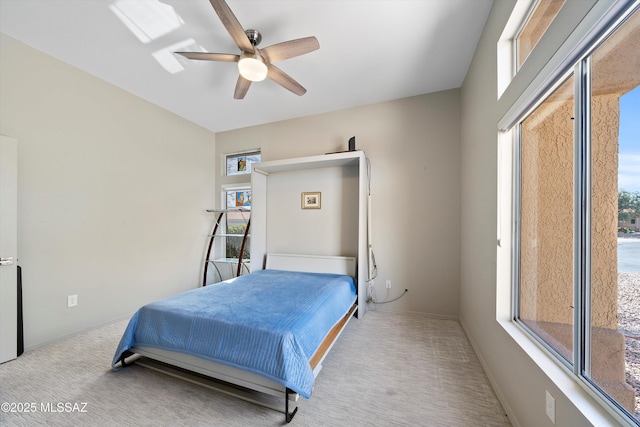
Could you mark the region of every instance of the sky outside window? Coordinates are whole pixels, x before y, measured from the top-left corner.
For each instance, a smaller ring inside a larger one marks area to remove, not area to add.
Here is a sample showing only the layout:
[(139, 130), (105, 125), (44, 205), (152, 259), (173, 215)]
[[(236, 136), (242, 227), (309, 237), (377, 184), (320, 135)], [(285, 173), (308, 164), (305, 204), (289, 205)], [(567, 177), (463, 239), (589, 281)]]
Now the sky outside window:
[(640, 85), (620, 98), (620, 119), (619, 142), (619, 190), (625, 190), (631, 192), (636, 192), (640, 191)]

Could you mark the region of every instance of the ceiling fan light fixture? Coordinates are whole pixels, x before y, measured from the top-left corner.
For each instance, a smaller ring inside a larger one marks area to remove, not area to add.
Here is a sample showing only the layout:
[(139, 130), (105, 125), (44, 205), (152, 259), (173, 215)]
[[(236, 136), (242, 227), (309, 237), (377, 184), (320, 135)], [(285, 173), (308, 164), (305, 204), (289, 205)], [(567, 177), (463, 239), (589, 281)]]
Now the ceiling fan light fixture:
[(267, 76), (268, 71), (267, 66), (262, 59), (259, 54), (244, 53), (242, 53), (238, 62), (238, 67), (240, 75), (246, 79), (255, 82), (264, 80)]

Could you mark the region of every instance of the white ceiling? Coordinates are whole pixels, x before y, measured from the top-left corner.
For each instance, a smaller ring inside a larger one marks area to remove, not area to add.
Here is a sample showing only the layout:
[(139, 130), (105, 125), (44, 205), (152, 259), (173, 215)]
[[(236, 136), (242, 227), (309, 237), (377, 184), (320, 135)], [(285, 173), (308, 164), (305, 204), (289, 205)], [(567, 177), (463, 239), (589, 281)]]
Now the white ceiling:
[[(166, 48), (190, 39), (209, 52), (238, 54), (238, 50), (207, 0), (104, 0), (0, 0), (0, 31), (31, 46), (215, 132), (228, 130), (460, 87), (467, 71), (492, 2), (488, 0), (229, 0), (228, 4), (243, 27), (260, 30), (263, 37), (260, 47), (307, 36), (316, 36), (320, 45), (319, 50), (277, 63), (278, 67), (295, 79), (308, 90), (301, 98), (269, 80), (252, 84), (244, 100), (232, 99), (238, 72), (236, 64), (204, 61), (190, 61), (167, 52)], [(165, 34), (150, 34), (150, 40), (141, 42), (114, 13), (114, 7), (129, 14), (132, 7), (151, 7), (143, 12), (154, 23), (164, 22), (168, 26)], [(154, 53), (164, 50), (170, 64), (184, 69), (170, 73), (154, 57)], [(168, 17), (158, 13), (158, 6)]]

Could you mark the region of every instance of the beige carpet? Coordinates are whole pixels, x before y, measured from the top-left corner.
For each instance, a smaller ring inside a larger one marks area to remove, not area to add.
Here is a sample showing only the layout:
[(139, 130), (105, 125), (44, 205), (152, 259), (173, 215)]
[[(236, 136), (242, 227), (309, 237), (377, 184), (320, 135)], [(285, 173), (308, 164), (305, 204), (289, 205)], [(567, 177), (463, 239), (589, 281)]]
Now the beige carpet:
[[(363, 320), (353, 319), (324, 362), (311, 399), (301, 399), (298, 411), (290, 426), (511, 426), (458, 322), (420, 316), (373, 311)], [(276, 426), (285, 424), (282, 413), (246, 402), (136, 365), (115, 373), (110, 370), (110, 362), (126, 322), (119, 322), (27, 352), (16, 360), (0, 365), (0, 426), (50, 425), (55, 426), (87, 425), (112, 426), (136, 425), (141, 426)], [(23, 412), (5, 412), (8, 406), (2, 402), (9, 402), (9, 409)]]

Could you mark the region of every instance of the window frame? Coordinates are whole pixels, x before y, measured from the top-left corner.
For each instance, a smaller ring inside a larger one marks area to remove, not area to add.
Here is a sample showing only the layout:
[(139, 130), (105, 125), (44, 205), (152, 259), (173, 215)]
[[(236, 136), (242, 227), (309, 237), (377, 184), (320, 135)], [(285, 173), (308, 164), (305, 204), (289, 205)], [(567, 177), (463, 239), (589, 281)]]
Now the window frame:
[(515, 75), (524, 64), (530, 55), (535, 49), (536, 46), (547, 30), (566, 2), (566, 0), (564, 0), (562, 5), (558, 9), (555, 14), (547, 23), (544, 30), (530, 49), (526, 57), (520, 62), (519, 57), (521, 50), (521, 43), (520, 43), (522, 34), (535, 16), (543, 0), (532, 0), (521, 24), (515, 34), (513, 46), (513, 74)]
[[(221, 187), (221, 206), (225, 209), (234, 209), (227, 206), (227, 192), (248, 191), (252, 191), (252, 187), (250, 182), (243, 182), (245, 183), (231, 184), (223, 184)], [(219, 250), (222, 258), (229, 259), (237, 259), (234, 257), (229, 257), (226, 250), (227, 244), (227, 237), (220, 239), (221, 246), (219, 248)], [(246, 219), (250, 222), (251, 216), (251, 207), (242, 209), (247, 213)], [(228, 220), (225, 214), (223, 233), (228, 233)], [(250, 241), (250, 235), (249, 237), (249, 243)]]
[[(513, 206), (512, 225), (513, 234), (512, 239), (513, 244), (511, 254), (512, 275), (511, 282), (513, 287), (512, 292), (511, 320), (522, 330), (523, 330), (550, 355), (566, 369), (572, 372), (575, 365), (576, 346), (574, 333), (574, 360), (571, 361), (548, 343), (524, 322), (518, 318), (521, 309), (519, 296), (521, 264), (520, 260), (521, 246), (522, 190), (521, 186), (522, 180), (522, 133), (521, 124), (534, 111), (557, 89), (561, 86), (573, 75), (575, 85), (578, 79), (574, 69), (570, 69), (559, 77), (553, 86), (544, 93), (533, 106), (529, 112), (514, 126), (513, 174), (512, 182), (513, 194), (512, 202)], [(579, 100), (574, 97), (574, 109)], [(576, 292), (574, 292), (574, 308), (576, 303)], [(576, 278), (574, 270), (574, 289)], [(574, 192), (577, 187), (574, 180)], [(576, 324), (574, 319), (574, 329)]]
[[(550, 358), (571, 374), (586, 390), (600, 402), (607, 411), (626, 424), (640, 426), (640, 422), (597, 384), (590, 376), (591, 362), (591, 290), (590, 286), (591, 270), (591, 172), (591, 54), (634, 13), (640, 13), (640, 1), (634, 0), (607, 11), (601, 15), (601, 19), (571, 51), (549, 68), (549, 63), (533, 81), (539, 85), (533, 91), (531, 85), (514, 103), (499, 123), (500, 131), (511, 133), (513, 141), (512, 196), (511, 206), (512, 214), (511, 281), (511, 321), (537, 343)], [(521, 254), (522, 182), (522, 122), (545, 101), (552, 92), (565, 81), (570, 74), (574, 75), (574, 259), (574, 314), (573, 359), (571, 363), (518, 318), (520, 311), (520, 288)]]
[[(518, 92), (517, 97), (509, 102), (510, 106), (506, 110), (498, 122), (498, 131), (503, 132), (508, 132), (524, 117), (528, 115), (554, 87), (558, 79), (569, 72), (574, 66), (578, 62), (614, 28), (619, 24), (623, 16), (640, 5), (640, 0), (620, 0), (612, 4), (609, 2), (600, 0), (582, 18), (576, 17), (577, 26), (574, 30), (562, 44), (553, 48), (554, 53), (535, 75), (528, 81), (519, 81), (526, 78), (520, 72), (512, 78), (508, 88), (504, 91), (505, 95), (513, 89)], [(551, 25), (561, 25), (565, 23), (553, 21)]]

